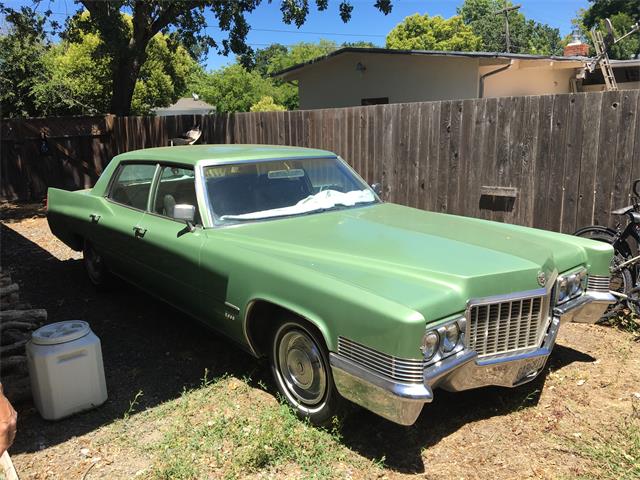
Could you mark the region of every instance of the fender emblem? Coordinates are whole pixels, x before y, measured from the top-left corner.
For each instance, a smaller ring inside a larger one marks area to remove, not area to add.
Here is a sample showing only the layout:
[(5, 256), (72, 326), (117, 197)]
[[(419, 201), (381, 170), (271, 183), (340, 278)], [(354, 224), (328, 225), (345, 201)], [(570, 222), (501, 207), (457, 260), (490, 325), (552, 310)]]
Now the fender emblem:
[(545, 286), (546, 282), (546, 276), (544, 272), (543, 271), (539, 271), (537, 275), (537, 280), (539, 285), (543, 287)]

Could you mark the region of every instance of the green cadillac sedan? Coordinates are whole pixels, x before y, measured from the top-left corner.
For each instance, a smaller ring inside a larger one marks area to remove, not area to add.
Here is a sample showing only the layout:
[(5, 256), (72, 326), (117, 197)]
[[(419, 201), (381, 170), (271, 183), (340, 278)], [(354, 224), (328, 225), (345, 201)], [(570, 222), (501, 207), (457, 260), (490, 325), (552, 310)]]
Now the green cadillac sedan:
[(319, 425), (329, 421), (345, 398), (394, 422), (411, 426), (439, 387), (453, 392), (490, 385), (513, 387), (532, 380), (543, 370), (563, 321), (595, 322), (615, 299), (609, 292), (609, 266), (614, 252), (609, 245), (567, 235), (506, 224), (418, 210), (386, 202), (336, 154), (318, 149), (259, 145), (202, 145), (155, 148), (130, 152), (114, 157), (92, 189), (71, 192), (50, 188), (48, 194), (48, 220), (52, 232), (74, 250), (82, 251), (89, 280), (99, 288), (117, 276), (154, 295), (225, 335), (257, 357), (268, 357), (278, 390), (300, 415)]

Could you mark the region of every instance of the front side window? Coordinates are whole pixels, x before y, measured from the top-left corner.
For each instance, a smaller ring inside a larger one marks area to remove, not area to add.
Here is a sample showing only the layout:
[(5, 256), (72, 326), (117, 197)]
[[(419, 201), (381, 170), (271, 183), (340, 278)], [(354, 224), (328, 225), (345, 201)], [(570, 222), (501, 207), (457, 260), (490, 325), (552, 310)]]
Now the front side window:
[(230, 164), (204, 167), (204, 181), (210, 209), (216, 224), (228, 224), (315, 213), (323, 211), (355, 207), (374, 203), (378, 201), (373, 191), (342, 162), (336, 158), (307, 158)]
[(108, 198), (123, 205), (142, 210), (146, 209), (148, 199), (151, 185), (156, 168), (156, 164), (123, 164), (120, 167), (112, 184)]
[(160, 175), (155, 199), (153, 203), (153, 211), (158, 214), (172, 218), (174, 217), (174, 208), (176, 204), (186, 204), (196, 206), (196, 214), (195, 223), (200, 223), (198, 213), (195, 185), (195, 177), (193, 169), (180, 167), (164, 166)]

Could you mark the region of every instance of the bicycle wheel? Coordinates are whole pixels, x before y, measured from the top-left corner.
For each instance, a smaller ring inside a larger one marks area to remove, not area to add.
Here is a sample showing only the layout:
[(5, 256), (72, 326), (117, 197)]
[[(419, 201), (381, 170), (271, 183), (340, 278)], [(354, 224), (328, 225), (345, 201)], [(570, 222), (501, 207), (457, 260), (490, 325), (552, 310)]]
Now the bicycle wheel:
[[(615, 271), (616, 267), (625, 261), (626, 257), (621, 253), (616, 251), (611, 263), (611, 267), (610, 290), (625, 296), (631, 296), (634, 287), (631, 273), (627, 268)], [(616, 238), (615, 232), (605, 227), (599, 227), (588, 227), (577, 231), (575, 235), (580, 237), (603, 242), (613, 245)], [(639, 307), (635, 300), (635, 296), (628, 302), (625, 297), (620, 296), (618, 302), (608, 307), (603, 316), (605, 320), (619, 313), (621, 308), (628, 308), (637, 313)]]

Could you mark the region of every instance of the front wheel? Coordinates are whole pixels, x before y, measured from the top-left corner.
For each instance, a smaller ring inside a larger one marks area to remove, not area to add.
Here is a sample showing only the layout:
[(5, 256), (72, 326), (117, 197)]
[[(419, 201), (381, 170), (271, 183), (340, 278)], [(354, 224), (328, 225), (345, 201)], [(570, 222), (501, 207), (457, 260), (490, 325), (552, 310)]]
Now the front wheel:
[(334, 383), (329, 363), (327, 351), (323, 341), (315, 332), (296, 321), (286, 321), (276, 329), (273, 339), (269, 361), (278, 390), (301, 418), (308, 418), (314, 425), (327, 425), (333, 416), (337, 414), (341, 400)]

